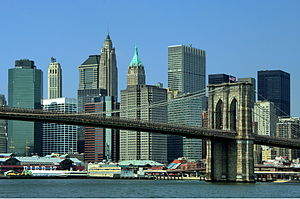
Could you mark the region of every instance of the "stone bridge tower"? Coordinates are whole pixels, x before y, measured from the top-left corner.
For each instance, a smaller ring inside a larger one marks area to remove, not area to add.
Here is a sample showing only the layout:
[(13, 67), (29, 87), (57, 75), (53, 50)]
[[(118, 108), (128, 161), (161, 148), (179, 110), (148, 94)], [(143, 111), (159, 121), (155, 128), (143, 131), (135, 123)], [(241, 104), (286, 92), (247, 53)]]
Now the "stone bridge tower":
[(219, 129), (235, 131), (237, 135), (235, 140), (223, 139), (215, 140), (207, 140), (207, 164), (206, 168), (207, 174), (206, 181), (217, 181), (250, 182), (254, 182), (253, 144), (252, 131), (252, 111), (253, 103), (251, 99), (253, 94), (251, 88), (252, 84), (243, 82), (238, 82), (236, 83), (228, 83), (212, 85), (208, 85), (209, 90), (208, 107), (208, 128), (215, 129)]

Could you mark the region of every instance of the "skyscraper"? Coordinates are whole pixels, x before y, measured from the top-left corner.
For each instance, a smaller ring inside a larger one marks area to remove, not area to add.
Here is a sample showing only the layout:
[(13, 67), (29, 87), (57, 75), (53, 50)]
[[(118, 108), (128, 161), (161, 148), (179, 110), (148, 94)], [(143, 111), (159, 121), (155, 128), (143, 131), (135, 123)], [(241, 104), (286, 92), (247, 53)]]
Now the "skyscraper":
[(107, 95), (117, 97), (118, 95), (118, 73), (116, 59), (115, 48), (113, 48), (112, 42), (110, 38), (109, 34), (108, 34), (104, 42), (104, 46), (101, 50), (100, 60), (99, 71), (99, 88), (108, 90), (107, 91)]
[[(15, 63), (15, 68), (9, 69), (8, 74), (8, 106), (13, 107), (28, 108), (37, 109), (41, 109), (41, 102), (43, 91), (43, 86), (42, 71), (36, 68), (33, 61), (26, 59), (21, 60), (17, 60)], [(9, 152), (17, 153), (19, 155), (29, 155), (32, 153), (41, 153), (41, 143), (40, 122), (34, 122), (14, 121), (10, 120), (8, 123), (8, 137), (9, 139), (8, 144), (9, 148)]]
[[(300, 119), (297, 117), (279, 117), (279, 122), (277, 123), (276, 134), (277, 137), (290, 138), (295, 139), (299, 139), (300, 135)], [(287, 156), (289, 159), (290, 160), (298, 158), (300, 158), (300, 150), (298, 149), (278, 148), (276, 148), (277, 152), (277, 156)]]
[(265, 71), (258, 71), (258, 100), (265, 100), (273, 102), (275, 106), (276, 110), (276, 115), (281, 116), (290, 116), (290, 74), (286, 72), (279, 70), (267, 70)]
[(276, 115), (276, 108), (275, 108), (273, 103), (268, 101), (259, 101), (255, 103), (254, 108), (254, 120), (256, 124), (256, 133), (260, 135), (272, 136), (276, 136), (276, 123), (278, 122), (278, 118)]
[(236, 82), (236, 77), (230, 75), (224, 74), (212, 74), (208, 75), (208, 84), (215, 84), (228, 83), (232, 83)]
[[(206, 68), (206, 62), (205, 51), (194, 48), (190, 46), (178, 45), (168, 47), (168, 87), (174, 91), (178, 91), (177, 97), (169, 101), (168, 108), (168, 123), (177, 123), (194, 126), (201, 126), (201, 114), (204, 110), (206, 106), (205, 104)], [(183, 149), (183, 156), (190, 159), (202, 159), (202, 144), (201, 140), (197, 139), (182, 138), (177, 136), (168, 136), (168, 149), (175, 143), (179, 146), (181, 142), (184, 147), (177, 147)], [(176, 149), (174, 150), (168, 150), (169, 160), (175, 157), (174, 154), (180, 154)], [(199, 93), (195, 96), (190, 96), (188, 101), (182, 96), (196, 94), (194, 93)], [(180, 104), (180, 108), (176, 105)], [(181, 99), (182, 103), (179, 103)], [(178, 100), (174, 99), (178, 98)]]
[[(78, 67), (79, 69), (79, 76), (80, 74), (79, 81), (79, 88), (77, 93), (78, 101), (78, 112), (83, 112), (84, 110), (84, 105), (87, 103), (93, 102), (93, 98), (101, 96), (108, 94), (107, 93), (106, 89), (100, 89), (99, 86), (99, 72), (100, 56), (98, 55), (91, 55)], [(83, 127), (79, 127), (78, 132), (78, 152), (83, 153), (84, 151), (84, 131)]]
[(134, 85), (144, 85), (146, 81), (145, 78), (145, 71), (141, 61), (138, 54), (138, 50), (136, 46), (135, 48), (134, 55), (132, 60), (129, 65), (128, 69), (127, 78), (127, 86)]
[(168, 49), (168, 87), (173, 90), (177, 90), (182, 93), (187, 93), (198, 92), (205, 89), (206, 67), (206, 62), (205, 51), (194, 48), (190, 46), (178, 45), (173, 46), (169, 46)]
[(60, 65), (56, 60), (55, 58), (51, 57), (51, 62), (48, 67), (48, 99), (59, 98), (63, 97), (62, 96), (62, 71)]
[[(0, 120), (0, 153), (6, 153), (7, 151), (7, 122), (6, 120)], [(6, 106), (6, 103), (5, 96), (1, 94), (0, 97), (0, 104), (1, 108), (2, 106)]]
[[(121, 91), (120, 117), (133, 119), (154, 121), (167, 122), (167, 111), (166, 107), (167, 95), (166, 89), (160, 88), (156, 86), (145, 85), (144, 67), (138, 56), (137, 49), (136, 47), (134, 56), (129, 66), (128, 72), (127, 89)], [(166, 135), (145, 132), (129, 131), (122, 130), (120, 134), (120, 160), (152, 160), (162, 162), (167, 162), (167, 139)], [(160, 104), (152, 107), (153, 104)]]
[[(276, 123), (278, 122), (278, 118), (276, 115), (276, 110), (273, 103), (268, 101), (259, 101), (255, 103), (254, 108), (254, 113), (255, 133), (259, 135), (272, 136), (276, 136)], [(275, 157), (275, 152), (272, 147), (259, 145), (254, 149), (255, 153), (258, 153), (257, 161), (261, 164), (261, 161), (265, 161), (270, 160), (270, 159)]]
[(79, 82), (79, 90), (91, 89), (95, 89), (99, 88), (99, 70), (100, 56), (98, 55), (91, 55), (78, 67), (79, 69), (79, 77), (80, 75)]
[[(100, 162), (104, 160), (118, 162), (119, 158), (119, 130), (115, 129), (100, 128), (92, 127), (84, 127), (85, 140), (84, 157), (85, 162)], [(110, 112), (116, 109), (119, 109), (119, 104), (116, 100), (116, 97), (110, 96), (103, 96), (94, 98), (94, 102), (86, 103), (84, 107), (86, 113), (98, 113), (105, 116), (118, 116), (118, 113), (109, 113), (105, 114), (102, 112)]]
[[(54, 123), (42, 123), (42, 151), (43, 155), (47, 155), (53, 153), (64, 154), (77, 152), (77, 126), (73, 125), (60, 124)], [(55, 99), (43, 99), (42, 104), (43, 110), (50, 111), (57, 111), (65, 113), (77, 113), (77, 100), (72, 98), (57, 98)]]

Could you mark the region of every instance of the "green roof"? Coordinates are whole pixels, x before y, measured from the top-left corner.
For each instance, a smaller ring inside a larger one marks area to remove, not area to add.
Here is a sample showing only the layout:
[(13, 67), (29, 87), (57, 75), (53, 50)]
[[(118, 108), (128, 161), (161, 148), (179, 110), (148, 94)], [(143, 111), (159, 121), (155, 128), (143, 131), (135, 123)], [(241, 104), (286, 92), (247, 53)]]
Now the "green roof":
[(139, 48), (135, 47), (134, 55), (130, 63), (130, 66), (134, 66), (138, 67), (138, 66), (142, 65), (142, 63), (138, 55), (138, 49)]
[(148, 165), (155, 166), (162, 166), (164, 165), (160, 163), (152, 160), (125, 160), (127, 161), (123, 161), (119, 162), (119, 165), (122, 166), (131, 166), (129, 165), (136, 166), (144, 166), (150, 164)]

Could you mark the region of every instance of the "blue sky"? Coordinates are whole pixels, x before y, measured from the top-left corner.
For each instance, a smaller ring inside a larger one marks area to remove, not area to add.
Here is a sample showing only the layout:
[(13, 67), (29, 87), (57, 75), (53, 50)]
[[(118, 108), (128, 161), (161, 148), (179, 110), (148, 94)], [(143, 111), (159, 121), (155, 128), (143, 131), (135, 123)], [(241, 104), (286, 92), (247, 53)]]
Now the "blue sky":
[(78, 67), (89, 55), (99, 54), (108, 30), (108, 28), (117, 54), (117, 61), (119, 72), (119, 89), (125, 89), (127, 67), (133, 55), (135, 45), (138, 46), (141, 59), (145, 67), (147, 83), (152, 84), (162, 81), (167, 87), (167, 46), (178, 44), (191, 44), (195, 47), (206, 50), (207, 58), (207, 74), (218, 73), (225, 73), (240, 77), (257, 77), (257, 70), (268, 70), (279, 69), (291, 73), (292, 116), (300, 116), (299, 90), (300, 42), (300, 0), (256, 0), (251, 1), (233, 0), (206, 0), (150, 0), (50, 0), (11, 0), (7, 1), (1, 0), (0, 6), (0, 93), (7, 95), (7, 80), (8, 68), (14, 67), (14, 60), (27, 58), (35, 61), (37, 67), (44, 71), (44, 97), (47, 97), (47, 69), (51, 56), (55, 57), (61, 64), (63, 71), (63, 96), (68, 97), (76, 97), (79, 81)]

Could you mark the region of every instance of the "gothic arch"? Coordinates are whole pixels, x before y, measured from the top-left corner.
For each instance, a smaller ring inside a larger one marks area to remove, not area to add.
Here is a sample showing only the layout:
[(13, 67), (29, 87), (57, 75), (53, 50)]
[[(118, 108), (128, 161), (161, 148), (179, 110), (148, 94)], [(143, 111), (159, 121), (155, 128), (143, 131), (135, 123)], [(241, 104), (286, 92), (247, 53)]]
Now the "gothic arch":
[(223, 129), (223, 112), (224, 104), (222, 100), (220, 98), (218, 102), (217, 102), (215, 114), (216, 114), (216, 129)]
[(235, 131), (237, 130), (237, 102), (236, 98), (233, 98), (233, 99), (230, 104), (229, 114), (230, 124), (230, 130)]

